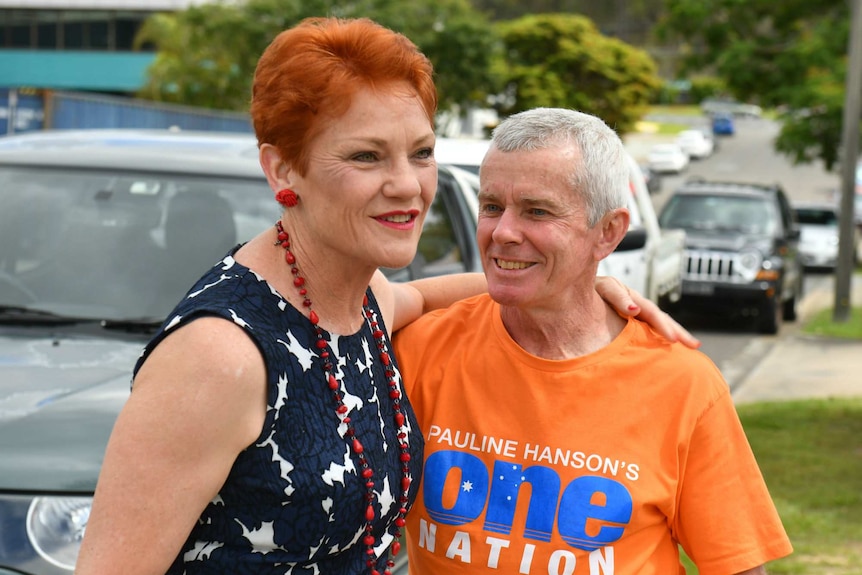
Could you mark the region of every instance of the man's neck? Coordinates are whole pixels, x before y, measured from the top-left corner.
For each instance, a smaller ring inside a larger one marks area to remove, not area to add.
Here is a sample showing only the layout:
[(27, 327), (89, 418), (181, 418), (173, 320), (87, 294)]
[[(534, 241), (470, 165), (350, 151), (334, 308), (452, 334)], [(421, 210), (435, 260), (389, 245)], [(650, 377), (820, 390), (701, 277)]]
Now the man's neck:
[(503, 323), (513, 340), (527, 352), (538, 357), (553, 360), (571, 359), (592, 353), (608, 345), (624, 328), (626, 320), (622, 318), (594, 292), (578, 305), (561, 306), (553, 309), (548, 308), (501, 306), (501, 316)]

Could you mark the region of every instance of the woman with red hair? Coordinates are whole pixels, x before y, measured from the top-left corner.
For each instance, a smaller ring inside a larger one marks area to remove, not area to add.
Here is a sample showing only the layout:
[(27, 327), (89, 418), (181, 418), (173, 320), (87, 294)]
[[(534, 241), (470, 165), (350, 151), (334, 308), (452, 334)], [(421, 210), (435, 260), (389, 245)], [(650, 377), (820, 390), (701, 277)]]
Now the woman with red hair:
[[(258, 141), (261, 166), (284, 213), (275, 226), (233, 250), (193, 286), (149, 344), (136, 365), (131, 396), (120, 414), (109, 442), (77, 568), (78, 575), (195, 574), (380, 574), (389, 572), (407, 512), (418, 490), (424, 443), (392, 354), (389, 334), (424, 312), (486, 289), (482, 274), (469, 274), (391, 285), (377, 268), (400, 268), (412, 262), (424, 219), (437, 189), (437, 167), (434, 159), (436, 95), (430, 62), (407, 38), (367, 20), (309, 19), (277, 36), (258, 61), (250, 108)], [(618, 308), (635, 304), (613, 279), (605, 287)], [(652, 307), (653, 321), (673, 330), (672, 322)]]

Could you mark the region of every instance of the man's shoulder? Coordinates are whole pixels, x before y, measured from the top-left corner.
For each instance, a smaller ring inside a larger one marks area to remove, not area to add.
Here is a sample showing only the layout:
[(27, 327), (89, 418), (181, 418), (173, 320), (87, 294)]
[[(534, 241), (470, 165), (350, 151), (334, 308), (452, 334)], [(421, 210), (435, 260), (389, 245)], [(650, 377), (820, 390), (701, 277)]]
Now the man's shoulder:
[(442, 332), (454, 330), (469, 330), (477, 325), (484, 324), (489, 321), (495, 309), (496, 305), (487, 294), (481, 294), (460, 300), (447, 307), (426, 313), (416, 320), (398, 331), (397, 336), (415, 336), (419, 334), (427, 335), (433, 332)]
[(717, 369), (710, 357), (700, 350), (690, 348), (681, 343), (670, 341), (647, 324), (634, 318), (631, 322), (635, 331), (634, 340), (643, 349), (648, 350), (655, 355), (654, 361), (665, 361), (680, 367), (707, 369)]

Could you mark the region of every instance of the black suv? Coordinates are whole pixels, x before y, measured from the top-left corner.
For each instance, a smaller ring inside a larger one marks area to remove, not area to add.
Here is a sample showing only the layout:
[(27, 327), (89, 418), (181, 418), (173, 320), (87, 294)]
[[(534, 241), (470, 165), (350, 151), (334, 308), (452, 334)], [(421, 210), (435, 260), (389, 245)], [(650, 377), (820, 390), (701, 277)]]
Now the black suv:
[(802, 295), (803, 275), (798, 252), (799, 229), (786, 194), (779, 185), (695, 180), (689, 180), (671, 196), (661, 211), (659, 221), (661, 227), (667, 229), (685, 229), (687, 233), (681, 300), (677, 304), (680, 308), (723, 313), (739, 312), (755, 318), (760, 333), (776, 334), (783, 320), (795, 321), (797, 302)]

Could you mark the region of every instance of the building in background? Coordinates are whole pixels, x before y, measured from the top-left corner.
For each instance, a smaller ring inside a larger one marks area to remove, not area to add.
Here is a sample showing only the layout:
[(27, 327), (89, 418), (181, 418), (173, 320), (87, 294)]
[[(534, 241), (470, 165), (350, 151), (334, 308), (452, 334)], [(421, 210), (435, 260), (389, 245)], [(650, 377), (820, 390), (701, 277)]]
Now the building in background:
[(247, 121), (238, 114), (207, 112), (177, 106), (159, 105), (130, 99), (146, 82), (146, 70), (156, 56), (155, 49), (133, 50), (134, 37), (148, 16), (156, 12), (172, 12), (213, 0), (0, 0), (0, 135), (51, 128), (110, 127), (159, 127), (178, 126), (190, 129), (222, 129), (248, 131)]

